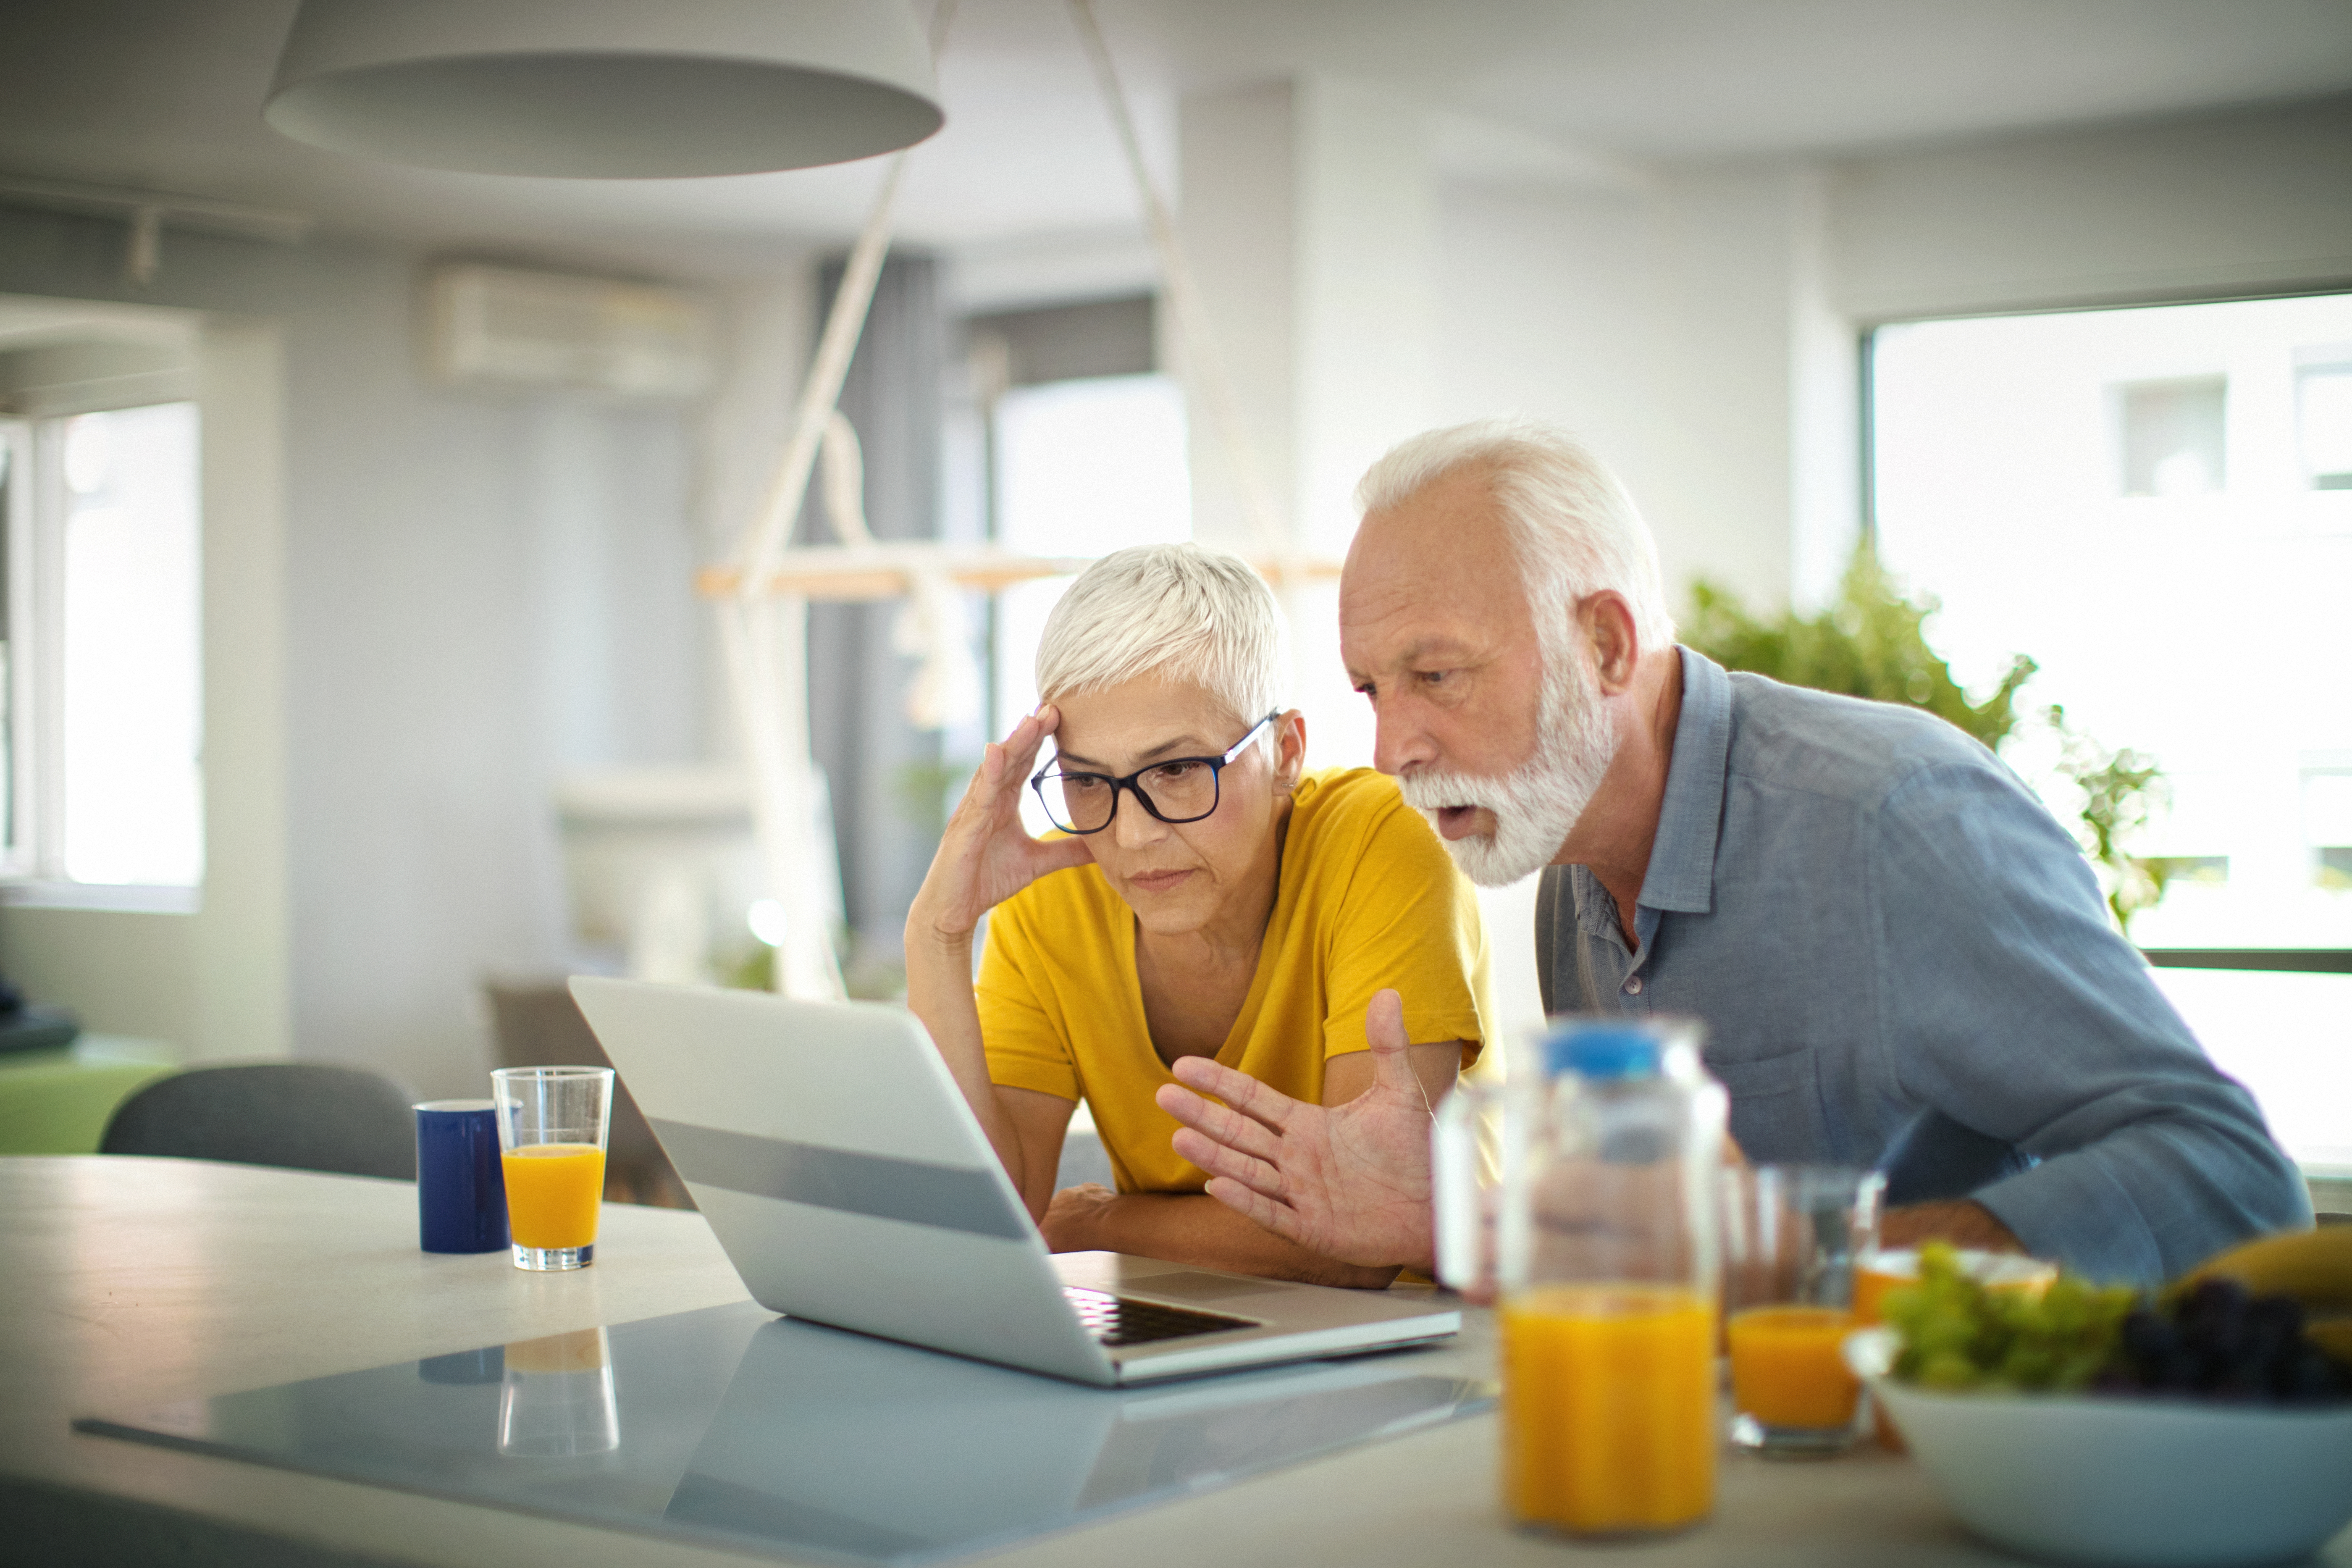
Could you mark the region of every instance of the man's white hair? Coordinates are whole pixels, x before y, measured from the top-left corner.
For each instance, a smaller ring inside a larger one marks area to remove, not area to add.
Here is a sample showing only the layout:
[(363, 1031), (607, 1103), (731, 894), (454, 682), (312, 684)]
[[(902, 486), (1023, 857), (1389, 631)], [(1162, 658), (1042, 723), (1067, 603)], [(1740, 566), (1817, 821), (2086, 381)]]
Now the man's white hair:
[(1666, 607), (1653, 535), (1620, 480), (1586, 446), (1564, 431), (1527, 418), (1494, 417), (1427, 432), (1395, 446), (1366, 472), (1357, 489), (1360, 511), (1388, 510), (1445, 477), (1468, 468), (1482, 473), (1498, 503), (1522, 573), (1523, 587), (1548, 658), (1566, 646), (1572, 606), (1599, 590), (1612, 589), (1626, 598), (1643, 652), (1671, 647), (1675, 626)]
[(1288, 668), (1283, 619), (1269, 587), (1246, 563), (1234, 556), (1188, 543), (1128, 547), (1100, 559), (1081, 574), (1052, 609), (1036, 656), (1036, 681), (1043, 700), (1107, 689), (1147, 675), (1201, 686), (1229, 707), (1235, 721), (1248, 724), (1282, 707)]

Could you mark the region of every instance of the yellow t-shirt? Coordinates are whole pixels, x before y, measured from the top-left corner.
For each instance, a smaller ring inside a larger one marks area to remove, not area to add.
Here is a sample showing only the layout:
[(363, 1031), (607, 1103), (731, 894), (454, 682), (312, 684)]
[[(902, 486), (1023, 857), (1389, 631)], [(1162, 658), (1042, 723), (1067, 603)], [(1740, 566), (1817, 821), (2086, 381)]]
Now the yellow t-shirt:
[[(1392, 986), (1403, 997), (1407, 1037), (1417, 1042), (1467, 1040), (1466, 1068), (1482, 1038), (1487, 961), (1473, 892), (1424, 819), (1402, 802), (1394, 781), (1365, 768), (1308, 774), (1297, 784), (1280, 862), (1276, 900), (1246, 1001), (1215, 1059), (1300, 1100), (1320, 1103), (1327, 1058), (1366, 1049), (1365, 1010), (1373, 993)], [(978, 1011), (992, 1080), (1089, 1104), (1121, 1192), (1193, 1193), (1203, 1189), (1205, 1173), (1173, 1152), (1169, 1141), (1179, 1124), (1155, 1105), (1154, 1090), (1174, 1080), (1150, 1041), (1136, 969), (1134, 914), (1092, 863), (1045, 877), (992, 911), (977, 988)]]

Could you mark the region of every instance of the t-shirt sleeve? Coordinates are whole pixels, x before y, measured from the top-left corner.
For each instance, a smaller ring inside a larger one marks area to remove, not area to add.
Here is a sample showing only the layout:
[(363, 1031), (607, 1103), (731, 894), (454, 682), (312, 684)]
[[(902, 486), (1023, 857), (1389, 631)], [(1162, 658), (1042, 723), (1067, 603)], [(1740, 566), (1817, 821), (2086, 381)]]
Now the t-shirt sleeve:
[(1046, 990), (1032, 979), (1041, 955), (1013, 904), (1000, 906), (990, 917), (975, 992), (983, 1047), (991, 1080), (1000, 1086), (1029, 1089), (1076, 1101), (1081, 1098), (1079, 1079), (1066, 1039), (1043, 1000)]
[(1324, 1024), (1326, 1058), (1366, 1049), (1365, 1013), (1372, 994), (1384, 988), (1396, 989), (1403, 1001), (1407, 1037), (1415, 1042), (1470, 1041), (1463, 1066), (1470, 1066), (1486, 1037), (1478, 1005), (1486, 959), (1475, 894), (1425, 820), (1401, 804), (1381, 813), (1361, 842), (1329, 941), (1328, 1010)]

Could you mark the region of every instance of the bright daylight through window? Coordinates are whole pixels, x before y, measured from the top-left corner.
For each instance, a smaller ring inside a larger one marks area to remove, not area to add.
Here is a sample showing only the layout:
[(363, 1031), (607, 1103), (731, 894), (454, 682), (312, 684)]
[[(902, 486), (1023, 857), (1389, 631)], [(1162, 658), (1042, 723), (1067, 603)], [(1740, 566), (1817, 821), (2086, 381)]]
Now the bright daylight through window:
[[(1001, 542), (1013, 551), (1055, 556), (1092, 557), (1132, 545), (1182, 541), (1192, 535), (1182, 392), (1170, 376), (1150, 374), (1058, 381), (1009, 390), (999, 398), (994, 410), (996, 526)], [(992, 736), (1001, 734), (1037, 703), (1034, 659), (1046, 617), (1074, 578), (1059, 577), (1015, 585), (1000, 595), (995, 624)], [(1033, 831), (1045, 826), (1038, 803), (1024, 793)]]
[[(124, 895), (98, 889), (194, 889), (202, 882), (204, 848), (201, 763), (200, 539), (196, 407), (183, 402), (10, 423), (5, 427), (5, 613), (8, 871), (32, 901), (114, 903)], [(165, 895), (154, 907), (187, 907), (187, 897)]]
[[(1880, 327), (1872, 343), (1873, 509), (1881, 556), (1909, 585), (1943, 602), (1927, 632), (1963, 683), (1989, 689), (2012, 654), (2028, 654), (2040, 668), (2019, 700), (2028, 711), (2063, 703), (2067, 724), (2111, 749), (2131, 748), (2161, 770), (2147, 822), (2123, 847), (2163, 879), (2162, 899), (2133, 920), (2130, 936), (2149, 950), (2352, 948), (2352, 296), (2330, 296), (1913, 322)], [(2352, 1164), (2352, 975), (2164, 968), (2157, 975), (2222, 1066), (2256, 1090), (2284, 1142), (2309, 1164)], [(2057, 773), (2055, 737), (2041, 728), (2003, 752), (2069, 822), (2079, 805)]]

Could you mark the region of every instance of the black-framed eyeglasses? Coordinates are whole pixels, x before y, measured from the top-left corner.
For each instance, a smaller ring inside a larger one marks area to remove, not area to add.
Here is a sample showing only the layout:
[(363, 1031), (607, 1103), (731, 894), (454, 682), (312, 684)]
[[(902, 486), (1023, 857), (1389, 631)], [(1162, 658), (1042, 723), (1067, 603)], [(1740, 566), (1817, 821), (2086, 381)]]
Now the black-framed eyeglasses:
[(1269, 713), (1222, 755), (1164, 759), (1120, 778), (1092, 772), (1062, 771), (1056, 763), (1042, 770), (1030, 781), (1054, 826), (1065, 832), (1083, 836), (1101, 831), (1113, 822), (1121, 790), (1130, 791), (1149, 815), (1164, 823), (1180, 826), (1213, 816), (1220, 802), (1222, 769), (1234, 762), (1280, 714)]

